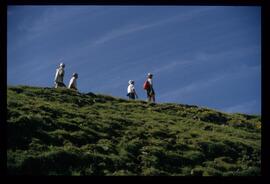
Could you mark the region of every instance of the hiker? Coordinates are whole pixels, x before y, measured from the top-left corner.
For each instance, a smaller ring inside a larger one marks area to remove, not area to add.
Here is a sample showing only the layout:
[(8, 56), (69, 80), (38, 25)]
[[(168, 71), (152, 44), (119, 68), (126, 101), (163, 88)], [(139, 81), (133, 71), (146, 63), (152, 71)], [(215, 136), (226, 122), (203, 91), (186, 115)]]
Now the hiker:
[(153, 81), (152, 77), (153, 79), (153, 74), (149, 73), (148, 72), (147, 79), (144, 84), (144, 86), (143, 86), (147, 93), (148, 102), (149, 102), (153, 101), (155, 104), (155, 93), (153, 87)]
[(77, 90), (77, 81), (76, 81), (78, 77), (78, 74), (77, 73), (73, 73), (72, 78), (71, 78), (69, 83), (68, 88), (71, 89)]
[(64, 77), (65, 70), (64, 72), (65, 65), (64, 63), (60, 63), (59, 67), (56, 69), (56, 72), (54, 80), (55, 88), (62, 87), (66, 87), (66, 86), (63, 81)]
[(135, 97), (138, 99), (138, 96), (135, 90), (134, 83), (135, 85), (135, 81), (131, 80), (130, 79), (128, 83), (129, 85), (127, 89), (127, 94), (128, 92), (127, 97), (128, 95), (129, 99), (133, 99), (134, 101)]

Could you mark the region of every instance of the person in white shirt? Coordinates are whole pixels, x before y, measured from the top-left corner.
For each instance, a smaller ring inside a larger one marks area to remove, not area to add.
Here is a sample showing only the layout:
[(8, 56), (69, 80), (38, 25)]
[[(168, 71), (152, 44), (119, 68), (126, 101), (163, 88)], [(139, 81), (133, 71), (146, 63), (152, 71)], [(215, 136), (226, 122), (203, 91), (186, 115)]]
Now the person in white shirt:
[(130, 99), (135, 99), (135, 96), (138, 100), (138, 96), (135, 90), (134, 83), (135, 85), (135, 81), (131, 80), (128, 81), (129, 85), (127, 89), (127, 95), (129, 98)]
[(54, 80), (55, 88), (62, 87), (66, 87), (66, 86), (63, 81), (64, 77), (65, 71), (64, 72), (65, 65), (64, 63), (60, 63), (59, 67), (56, 69), (56, 72)]
[(150, 86), (147, 90), (147, 97), (149, 102), (153, 101), (155, 104), (155, 92), (153, 86), (153, 74), (149, 73), (148, 72), (147, 79), (148, 83), (149, 81)]
[(78, 90), (77, 89), (77, 82), (78, 74), (77, 73), (73, 73), (72, 79), (71, 77), (68, 87), (70, 89)]

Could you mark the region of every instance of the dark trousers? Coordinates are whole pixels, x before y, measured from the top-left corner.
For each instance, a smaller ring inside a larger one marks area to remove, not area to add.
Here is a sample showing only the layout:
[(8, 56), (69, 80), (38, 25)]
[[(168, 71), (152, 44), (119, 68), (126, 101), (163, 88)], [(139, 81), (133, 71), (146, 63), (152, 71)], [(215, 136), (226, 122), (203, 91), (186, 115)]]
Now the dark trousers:
[(133, 93), (129, 93), (126, 95), (130, 98), (128, 99), (135, 99), (135, 94)]
[(66, 85), (64, 83), (60, 82), (55, 82), (55, 88), (60, 87), (66, 87)]

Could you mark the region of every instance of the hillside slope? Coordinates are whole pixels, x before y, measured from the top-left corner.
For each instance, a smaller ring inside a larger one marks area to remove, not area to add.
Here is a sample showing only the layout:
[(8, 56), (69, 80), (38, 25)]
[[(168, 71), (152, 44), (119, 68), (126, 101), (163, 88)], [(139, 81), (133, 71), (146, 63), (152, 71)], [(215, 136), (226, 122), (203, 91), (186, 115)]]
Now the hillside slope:
[(142, 101), (130, 101), (103, 95), (96, 95), (92, 93), (83, 94), (65, 89), (59, 89), (18, 86), (16, 87), (8, 87), (7, 94), (7, 133), (8, 137), (7, 164), (9, 174), (75, 175), (177, 175), (184, 176), (195, 175), (212, 176), (221, 175), (225, 176), (242, 175), (260, 175), (261, 155), (261, 117), (241, 114), (228, 114), (194, 106), (175, 104), (155, 104)]

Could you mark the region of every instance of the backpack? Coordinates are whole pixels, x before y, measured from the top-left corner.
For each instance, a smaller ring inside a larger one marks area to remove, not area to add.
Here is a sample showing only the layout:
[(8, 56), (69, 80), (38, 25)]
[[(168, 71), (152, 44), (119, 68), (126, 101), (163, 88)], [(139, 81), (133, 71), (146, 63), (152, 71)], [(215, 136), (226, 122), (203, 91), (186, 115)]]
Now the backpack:
[(147, 80), (144, 82), (143, 89), (148, 90), (150, 88), (150, 84), (148, 80)]

